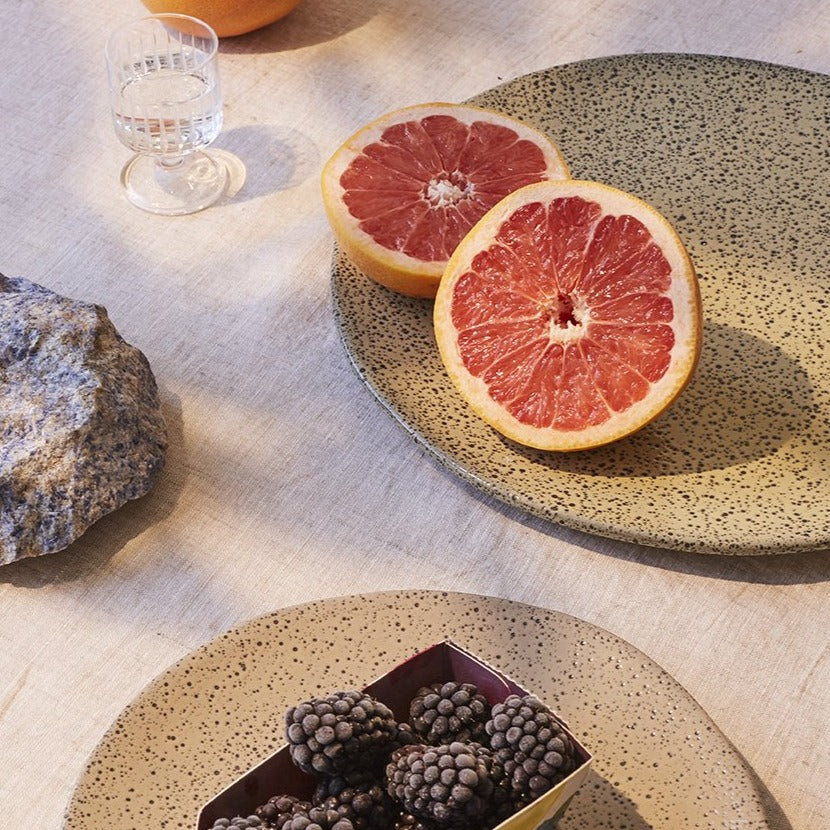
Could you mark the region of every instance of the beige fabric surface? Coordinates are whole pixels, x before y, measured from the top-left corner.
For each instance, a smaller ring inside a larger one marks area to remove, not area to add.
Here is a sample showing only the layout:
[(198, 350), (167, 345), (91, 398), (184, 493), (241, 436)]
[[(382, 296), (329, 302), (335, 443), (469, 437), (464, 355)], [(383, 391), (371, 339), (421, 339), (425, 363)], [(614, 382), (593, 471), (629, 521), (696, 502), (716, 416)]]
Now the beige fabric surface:
[(247, 179), (240, 190), (204, 213), (173, 219), (148, 215), (128, 205), (119, 191), (118, 174), (128, 155), (110, 128), (102, 48), (109, 29), (144, 12), (138, 0), (4, 0), (0, 82), (0, 271), (106, 307), (120, 334), (147, 354), (159, 382), (171, 436), (168, 464), (153, 494), (102, 520), (68, 551), (0, 568), (0, 826), (56, 828), (87, 757), (115, 717), (153, 677), (189, 651), (243, 620), (282, 607), (331, 596), (404, 588), (445, 589), (504, 597), (562, 611), (608, 629), (641, 649), (685, 686), (749, 761), (797, 830), (830, 828), (830, 645), (830, 552), (738, 559), (641, 548), (548, 525), (486, 499), (437, 465), (382, 411), (355, 375), (339, 342), (329, 302), (332, 240), (318, 195), (323, 161), (352, 130), (389, 109), (429, 100), (459, 100), (530, 71), (585, 58), (635, 52), (676, 51), (740, 56), (830, 73), (830, 6), (823, 0), (513, 0), (306, 0), (287, 20), (252, 35), (222, 42), (220, 61), (225, 100), (225, 128), (216, 145), (244, 161)]

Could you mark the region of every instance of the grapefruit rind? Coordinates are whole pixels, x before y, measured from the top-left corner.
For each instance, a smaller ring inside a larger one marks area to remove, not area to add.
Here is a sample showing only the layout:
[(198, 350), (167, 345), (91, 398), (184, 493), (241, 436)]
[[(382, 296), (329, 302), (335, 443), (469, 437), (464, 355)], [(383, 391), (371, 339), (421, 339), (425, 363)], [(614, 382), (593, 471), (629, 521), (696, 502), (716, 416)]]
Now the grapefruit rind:
[[(601, 183), (573, 179), (566, 181), (548, 181), (526, 186), (507, 196), (480, 219), (450, 257), (436, 296), (433, 313), (435, 336), (442, 361), (454, 386), (477, 414), (505, 437), (532, 448), (565, 452), (588, 449), (614, 442), (642, 428), (672, 404), (688, 383), (697, 365), (702, 345), (702, 320), (699, 287), (693, 264), (679, 236), (669, 222), (653, 207), (639, 198)], [(521, 207), (537, 202), (548, 203), (554, 199), (571, 196), (599, 202), (605, 215), (632, 215), (642, 222), (669, 262), (672, 277), (668, 295), (674, 307), (673, 329), (675, 336), (669, 367), (644, 398), (624, 411), (615, 413), (605, 423), (576, 430), (561, 430), (550, 427), (541, 428), (521, 422), (491, 396), (486, 383), (466, 369), (458, 344), (458, 333), (452, 319), (453, 290), (459, 278), (469, 270), (475, 255), (494, 242), (495, 233), (505, 220)]]
[(360, 228), (359, 223), (350, 213), (344, 201), (345, 192), (340, 182), (341, 176), (364, 147), (378, 140), (389, 126), (438, 114), (450, 115), (467, 125), (483, 120), (509, 127), (522, 139), (530, 140), (542, 150), (547, 166), (545, 174), (549, 179), (568, 179), (570, 175), (565, 159), (555, 142), (542, 132), (512, 117), (479, 107), (442, 102), (432, 102), (402, 108), (381, 116), (363, 127), (343, 142), (324, 166), (321, 178), (323, 201), (327, 216), (339, 246), (348, 259), (364, 274), (374, 281), (398, 293), (414, 297), (431, 298), (435, 295), (446, 265), (446, 260), (426, 261), (381, 246), (367, 233)]

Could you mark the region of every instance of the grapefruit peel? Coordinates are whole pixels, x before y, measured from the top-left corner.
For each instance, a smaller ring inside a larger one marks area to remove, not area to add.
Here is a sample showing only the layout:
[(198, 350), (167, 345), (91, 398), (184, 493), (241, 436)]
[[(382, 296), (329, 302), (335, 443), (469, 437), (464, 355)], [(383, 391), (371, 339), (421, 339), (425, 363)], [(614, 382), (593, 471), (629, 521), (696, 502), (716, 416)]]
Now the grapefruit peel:
[[(639, 430), (671, 405), (692, 377), (700, 355), (702, 322), (699, 288), (692, 262), (674, 228), (655, 208), (635, 196), (597, 182), (570, 180), (533, 183), (508, 195), (480, 219), (451, 255), (435, 299), (433, 318), (439, 353), (453, 385), (476, 413), (502, 435), (525, 446), (562, 452), (588, 449), (610, 443)], [(603, 298), (603, 271), (626, 270), (625, 256), (606, 251), (612, 260), (592, 269), (592, 288), (581, 286), (586, 275), (573, 276), (582, 266), (583, 251), (571, 251), (569, 265), (559, 242), (536, 238), (536, 254), (518, 236), (510, 241), (510, 219), (542, 207), (547, 209), (556, 199), (580, 208), (584, 203), (601, 207), (601, 217), (614, 226), (613, 216), (640, 228), (646, 235), (646, 247), (656, 245), (668, 268), (668, 285), (658, 290), (648, 273), (640, 286), (636, 278), (621, 292), (607, 280)], [(601, 297), (605, 304), (605, 316), (628, 313), (627, 333), (658, 333), (663, 339), (662, 370), (647, 367), (644, 379), (642, 364), (649, 349), (626, 343), (626, 336), (606, 338), (614, 328), (614, 319), (602, 321)], [(538, 248), (559, 245), (559, 271), (573, 271), (567, 278), (560, 273), (518, 281), (512, 273), (499, 273), (499, 257), (524, 271), (517, 257), (527, 257), (534, 263)], [(646, 393), (626, 405), (609, 405), (606, 397), (620, 397), (614, 387), (629, 382)], [(500, 344), (486, 337), (488, 324), (495, 335), (500, 324), (507, 336)], [(472, 309), (475, 319), (461, 332), (455, 323)], [(586, 407), (581, 395), (599, 402), (579, 424)], [(478, 278), (475, 271), (491, 262), (490, 277)], [(522, 367), (523, 347), (536, 356)], [(528, 346), (527, 331), (535, 331), (536, 348)], [(665, 348), (666, 326), (671, 329), (670, 348)], [(601, 383), (584, 382), (593, 371)], [(546, 288), (537, 280), (555, 278)], [(510, 325), (518, 339), (510, 340)], [(612, 389), (609, 396), (600, 386)]]
[[(416, 200), (422, 215), (428, 217), (436, 212), (428, 209), (426, 202), (433, 208), (442, 207), (471, 195), (485, 197), (480, 191), (489, 189), (487, 207), (465, 208), (463, 217), (452, 219), (460, 224), (473, 215), (464, 227), (464, 234), (483, 213), (510, 191), (505, 190), (508, 170), (499, 171), (500, 185), (470, 183), (469, 179), (481, 174), (480, 170), (433, 170), (425, 159), (416, 159), (417, 172), (413, 175), (408, 137), (403, 137), (403, 155), (392, 156), (387, 139), (400, 138), (402, 131), (419, 132), (432, 119), (450, 117), (469, 131), (468, 146), (480, 138), (479, 124), (492, 125), (514, 131), (516, 143), (526, 148), (528, 142), (538, 148), (533, 156), (543, 160), (532, 181), (569, 178), (568, 167), (557, 145), (545, 134), (512, 117), (478, 107), (440, 102), (433, 102), (402, 108), (379, 117), (356, 132), (337, 149), (323, 168), (321, 182), (324, 206), (337, 242), (348, 259), (369, 278), (402, 295), (433, 298), (452, 250), (429, 259), (381, 244), (364, 228), (366, 223), (352, 214), (348, 205), (349, 194), (343, 185), (344, 177), (358, 158), (366, 168), (373, 160), (367, 161), (365, 151), (374, 152), (380, 147), (387, 148), (383, 164), (390, 158), (401, 174), (401, 189), (390, 193), (388, 179), (384, 184), (386, 192), (369, 189), (379, 198), (395, 204), (379, 217), (368, 217), (378, 225), (393, 225), (393, 216)], [(484, 152), (477, 154), (479, 161), (500, 157), (501, 148), (484, 148)], [(353, 179), (367, 176), (349, 173)], [(395, 244), (404, 245), (401, 237)], [(431, 178), (424, 177), (425, 169)]]

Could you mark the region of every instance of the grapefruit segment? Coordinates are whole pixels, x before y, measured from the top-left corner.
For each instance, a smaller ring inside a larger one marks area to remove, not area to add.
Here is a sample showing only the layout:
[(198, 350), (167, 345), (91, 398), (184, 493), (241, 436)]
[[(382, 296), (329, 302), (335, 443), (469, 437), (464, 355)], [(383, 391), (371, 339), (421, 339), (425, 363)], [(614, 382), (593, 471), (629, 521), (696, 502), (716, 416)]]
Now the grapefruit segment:
[(692, 376), (700, 353), (702, 322), (697, 278), (685, 248), (669, 222), (651, 206), (632, 195), (596, 182), (567, 180), (533, 183), (509, 194), (479, 220), (451, 255), (434, 302), (435, 334), (443, 363), (459, 392), (485, 421), (511, 440), (540, 449), (570, 451), (598, 446), (620, 439), (645, 425), (674, 401)]
[(472, 226), (504, 197), (519, 188), (535, 182), (569, 177), (567, 166), (557, 146), (546, 135), (513, 118), (473, 106), (442, 103), (431, 103), (400, 109), (380, 117), (354, 134), (335, 152), (324, 167), (321, 184), (325, 208), (335, 236), (344, 253), (371, 279), (397, 292), (416, 297), (434, 297), (448, 259)]

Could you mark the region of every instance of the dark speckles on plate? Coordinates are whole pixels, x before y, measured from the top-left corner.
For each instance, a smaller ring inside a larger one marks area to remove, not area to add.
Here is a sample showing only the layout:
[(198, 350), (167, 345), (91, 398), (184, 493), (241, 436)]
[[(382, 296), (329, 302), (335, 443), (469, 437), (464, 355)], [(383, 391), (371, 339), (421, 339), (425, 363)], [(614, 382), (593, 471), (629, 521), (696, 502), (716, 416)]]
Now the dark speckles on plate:
[(830, 352), (826, 347), (830, 197), (827, 150), (830, 77), (795, 69), (737, 59), (697, 55), (645, 54), (597, 59), (556, 67), (513, 80), (477, 96), (472, 103), (503, 111), (548, 132), (559, 144), (574, 176), (602, 181), (643, 197), (674, 223), (699, 272), (705, 321), (703, 353), (695, 378), (672, 407), (645, 429), (611, 446), (564, 456), (531, 451), (504, 440), (476, 417), (452, 388), (438, 356), (432, 330), (431, 303), (401, 298), (367, 280), (336, 250), (332, 280), (335, 314), (349, 359), (372, 393), (415, 439), (452, 472), (489, 495), (553, 522), (609, 537), (666, 548), (714, 554), (765, 554), (830, 547), (830, 425), (822, 413), (830, 412)]
[[(448, 637), (497, 668), (553, 707), (595, 757), (592, 770), (558, 827), (562, 830), (581, 828), (679, 828), (768, 830), (788, 826), (766, 790), (723, 734), (684, 689), (640, 651), (610, 633), (568, 615), (503, 599), (443, 592), (403, 591), (330, 599), (279, 611), (244, 624), (188, 655), (149, 685), (113, 724), (90, 759), (67, 810), (64, 830), (138, 830), (142, 828), (193, 830), (202, 805), (281, 746), (284, 711), (313, 694), (362, 687), (421, 650)], [(388, 636), (398, 623), (400, 635)]]

